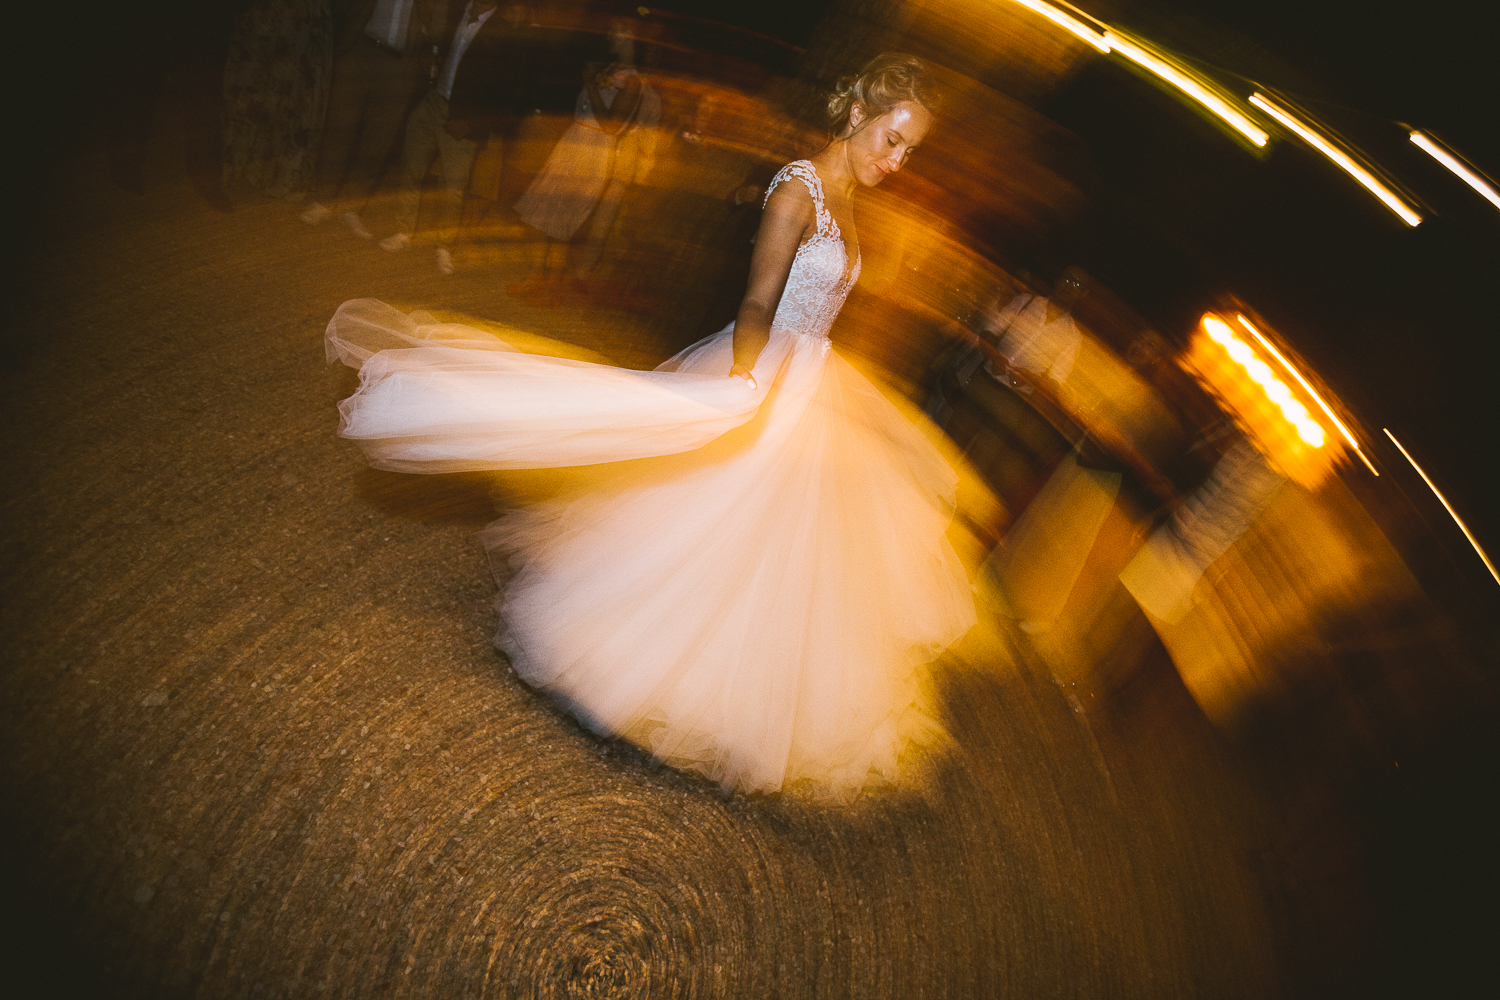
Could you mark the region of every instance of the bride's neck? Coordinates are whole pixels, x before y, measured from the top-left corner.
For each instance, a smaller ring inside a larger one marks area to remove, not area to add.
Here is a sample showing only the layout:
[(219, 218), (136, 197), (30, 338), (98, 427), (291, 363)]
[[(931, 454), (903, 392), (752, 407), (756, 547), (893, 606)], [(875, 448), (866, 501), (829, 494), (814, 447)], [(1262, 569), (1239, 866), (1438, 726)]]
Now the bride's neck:
[(827, 191), (844, 200), (851, 199), (858, 182), (848, 160), (848, 147), (846, 139), (834, 139), (825, 149), (812, 158)]

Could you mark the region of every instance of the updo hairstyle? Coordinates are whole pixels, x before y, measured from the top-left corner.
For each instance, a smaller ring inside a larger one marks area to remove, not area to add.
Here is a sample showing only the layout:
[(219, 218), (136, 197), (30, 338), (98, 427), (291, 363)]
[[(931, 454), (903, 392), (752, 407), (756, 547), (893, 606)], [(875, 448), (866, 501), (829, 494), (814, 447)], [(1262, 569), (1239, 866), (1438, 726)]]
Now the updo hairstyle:
[(916, 57), (902, 53), (885, 53), (870, 60), (857, 77), (843, 77), (828, 99), (828, 115), (831, 129), (835, 135), (842, 135), (849, 121), (853, 106), (857, 103), (864, 107), (870, 121), (886, 113), (904, 101), (912, 101), (935, 113), (939, 102), (939, 96), (927, 73), (925, 65)]

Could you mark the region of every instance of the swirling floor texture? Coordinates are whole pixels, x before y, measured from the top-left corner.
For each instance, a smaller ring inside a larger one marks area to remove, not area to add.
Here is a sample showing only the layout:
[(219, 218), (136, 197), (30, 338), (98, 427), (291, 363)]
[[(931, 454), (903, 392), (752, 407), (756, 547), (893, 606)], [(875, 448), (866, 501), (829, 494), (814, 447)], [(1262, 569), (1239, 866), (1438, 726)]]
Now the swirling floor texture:
[[(333, 225), (310, 230), (288, 202), (250, 201), (228, 216), (209, 212), (184, 185), (130, 196), (109, 191), (100, 158), (76, 162), (28, 299), (17, 306), (4, 383), (4, 577), (7, 913), (16, 995), (167, 998), (452, 997), (1256, 997), (1312, 994), (1363, 946), (1321, 949), (1323, 916), (1360, 908), (1317, 892), (1315, 822), (1293, 819), (1207, 724), (1162, 663), (1105, 706), (1082, 704), (1027, 668), (1024, 636), (997, 629), (972, 639), (947, 660), (939, 685), (954, 743), (912, 786), (835, 809), (796, 797), (737, 798), (588, 735), (518, 682), (491, 644), (493, 584), (474, 534), (493, 514), (498, 486), (482, 477), (408, 478), (368, 471), (353, 447), (335, 437), (335, 403), (353, 388), (349, 372), (322, 364), (321, 329), (341, 300), (364, 295), (493, 315), (527, 264), (523, 247), (444, 280), (421, 249), (389, 256)], [(668, 352), (644, 322), (508, 304), (523, 321), (630, 363)]]

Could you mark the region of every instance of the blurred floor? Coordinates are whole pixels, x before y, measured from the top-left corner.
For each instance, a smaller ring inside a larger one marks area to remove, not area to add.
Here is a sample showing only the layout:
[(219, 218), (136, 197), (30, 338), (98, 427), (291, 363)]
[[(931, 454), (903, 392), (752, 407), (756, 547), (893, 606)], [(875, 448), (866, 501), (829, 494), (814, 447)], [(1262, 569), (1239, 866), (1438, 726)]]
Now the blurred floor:
[(669, 353), (649, 319), (524, 307), (504, 294), (530, 261), (528, 247), (493, 244), (444, 279), (423, 249), (388, 255), (337, 226), (305, 227), (290, 202), (250, 201), (228, 216), (207, 209), (182, 179), (120, 195), (97, 157), (66, 164), (36, 287), (14, 313), (17, 336), (4, 377), (5, 558), (7, 923), (19, 996), (261, 997), (355, 996), (1234, 997), (1359, 995), (1378, 941), (1354, 839), (1322, 799), (1301, 808), (1254, 775), (1196, 709), (1157, 646), (1123, 690), (1068, 695), (1031, 662), (1027, 635), (994, 615), (949, 658), (941, 689), (957, 747), (911, 789), (831, 810), (788, 797), (722, 800), (714, 789), (593, 739), (522, 686), (490, 645), (493, 586), (474, 533), (492, 515), (494, 486), (483, 477), (408, 478), (372, 472), (336, 433), (336, 402), (353, 390), (354, 374), (322, 363), (321, 329), (339, 302), (357, 295), (497, 317), (641, 366)]

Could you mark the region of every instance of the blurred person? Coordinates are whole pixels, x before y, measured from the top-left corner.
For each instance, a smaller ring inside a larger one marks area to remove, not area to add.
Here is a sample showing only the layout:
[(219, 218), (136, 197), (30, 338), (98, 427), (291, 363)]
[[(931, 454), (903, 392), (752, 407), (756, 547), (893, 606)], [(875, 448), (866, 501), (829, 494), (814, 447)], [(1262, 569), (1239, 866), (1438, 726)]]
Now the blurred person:
[(309, 204), (301, 216), (304, 222), (315, 225), (331, 217), (339, 207), (340, 220), (356, 235), (367, 240), (373, 237), (359, 215), (371, 197), (398, 137), (421, 78), (430, 69), (432, 52), (442, 30), (448, 0), (344, 0), (334, 22), (337, 39), (332, 84)]
[(1176, 505), (1167, 521), (1154, 530), (1119, 578), (1141, 607), (1157, 619), (1170, 623), (1179, 622), (1195, 604), (1194, 588), (1209, 567), (1243, 535), (1287, 479), (1271, 466), (1248, 438), (1236, 433), (1202, 483)]
[[(924, 406), (925, 413), (936, 425), (946, 428), (955, 403), (969, 394), (969, 386), (984, 392), (984, 383), (972, 383), (973, 378), (982, 368), (993, 378), (992, 354), (997, 351), (999, 335), (996, 331), (993, 316), (999, 313), (998, 302), (1003, 299), (1010, 303), (1036, 297), (1030, 292), (1031, 280), (1029, 272), (1023, 271), (1012, 279), (1008, 289), (1004, 283), (989, 296), (989, 305), (976, 309), (968, 315), (947, 322), (945, 332), (950, 343), (933, 361), (928, 370), (934, 375)], [(1000, 383), (1010, 388), (1009, 379), (999, 378)]]
[(527, 10), (513, 3), (500, 12), (497, 3), (467, 0), (453, 20), (445, 48), (439, 52), (433, 86), (408, 116), (403, 146), (396, 232), (379, 242), (382, 249), (396, 253), (410, 245), (418, 223), (424, 177), (436, 158), (442, 172), (442, 191), (435, 200), (437, 219), (430, 227), (437, 239), (436, 260), (439, 271), (453, 273), (452, 247), (457, 240), (464, 199), (478, 144), (515, 114), (513, 86), (517, 67), (516, 31), (526, 22)]
[[(618, 142), (637, 126), (646, 88), (638, 72), (627, 63), (613, 62), (606, 66), (590, 65), (584, 73), (583, 87), (577, 98), (573, 123), (557, 143), (542, 170), (514, 207), (521, 220), (547, 237), (542, 263), (543, 277), (567, 264), (567, 246), (596, 207), (610, 180)], [(608, 224), (613, 224), (613, 208), (609, 210)]]
[(734, 323), (647, 372), (519, 352), (478, 328), (430, 324), (371, 299), (345, 302), (328, 325), (328, 354), (361, 369), (361, 388), (342, 404), (342, 435), (359, 442), (374, 466), (410, 473), (606, 464), (591, 490), (507, 514), (483, 535), (501, 579), (499, 644), (521, 678), (551, 695), (598, 735), (632, 739), (660, 760), (702, 772), (725, 790), (774, 792), (802, 780), (835, 799), (853, 797), (871, 780), (896, 778), (898, 754), (924, 718), (917, 670), (976, 622), (968, 575), (946, 537), (958, 477), (918, 428), (831, 347), (828, 333), (861, 269), (852, 197), (900, 170), (930, 129), (934, 96), (923, 65), (910, 55), (880, 55), (830, 97), (831, 141), (811, 159), (785, 165), (769, 185), (747, 293)]
[(240, 20), (230, 40), (224, 75), (224, 152), (226, 181), (236, 181), (276, 198), (299, 196), (310, 188), (328, 101), (333, 58), (333, 24), (328, 0), (257, 0)]
[(662, 118), (662, 101), (649, 80), (635, 68), (635, 40), (628, 34), (629, 22), (617, 18), (612, 24), (609, 38), (611, 49), (619, 65), (631, 66), (639, 87), (639, 101), (633, 118), (616, 136), (606, 181), (588, 221), (588, 229), (573, 270), (574, 278), (586, 280), (599, 264), (627, 194), (635, 187), (646, 183), (655, 165)]
[(1088, 294), (1088, 277), (1079, 267), (1069, 267), (1059, 277), (1048, 297), (1025, 292), (1016, 295), (1006, 307), (984, 320), (983, 329), (991, 337), (998, 338), (997, 348), (1004, 361), (1003, 372), (996, 372), (993, 359), (986, 360), (984, 368), (991, 376), (1008, 382), (1018, 391), (1028, 395), (1032, 390), (1026, 379), (1015, 374), (1021, 372), (1059, 384), (1063, 383), (1070, 373), (1082, 337), (1072, 315), (1073, 307)]

